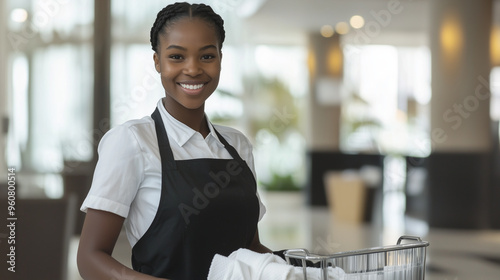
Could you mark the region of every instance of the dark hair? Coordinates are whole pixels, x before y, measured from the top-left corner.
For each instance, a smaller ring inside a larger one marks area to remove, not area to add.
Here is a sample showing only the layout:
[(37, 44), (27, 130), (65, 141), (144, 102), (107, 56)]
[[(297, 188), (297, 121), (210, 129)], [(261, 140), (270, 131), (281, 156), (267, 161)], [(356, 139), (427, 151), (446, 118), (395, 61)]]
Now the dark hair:
[(210, 6), (203, 4), (190, 4), (185, 2), (168, 5), (159, 12), (150, 32), (150, 39), (153, 51), (157, 52), (158, 46), (158, 39), (159, 35), (165, 32), (168, 24), (174, 22), (174, 21), (184, 17), (196, 17), (204, 20), (213, 25), (219, 40), (219, 46), (221, 49), (225, 38), (224, 22), (220, 15), (214, 12)]

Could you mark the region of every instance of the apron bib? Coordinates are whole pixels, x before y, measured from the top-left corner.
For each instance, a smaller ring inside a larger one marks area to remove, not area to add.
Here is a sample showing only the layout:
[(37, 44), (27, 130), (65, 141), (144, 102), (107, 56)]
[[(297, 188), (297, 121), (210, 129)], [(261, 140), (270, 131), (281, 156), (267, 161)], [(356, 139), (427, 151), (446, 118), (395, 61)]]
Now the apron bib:
[(252, 241), (257, 228), (259, 213), (259, 203), (256, 193), (256, 183), (252, 172), (233, 147), (216, 131), (217, 135), (233, 159), (206, 159), (174, 160), (165, 128), (158, 109), (152, 115), (155, 125), (162, 165), (162, 181), (160, 202), (154, 220), (146, 232), (132, 248), (132, 264), (134, 270), (158, 277), (173, 279), (206, 279), (211, 262), (215, 254), (227, 255), (240, 248), (248, 248)]

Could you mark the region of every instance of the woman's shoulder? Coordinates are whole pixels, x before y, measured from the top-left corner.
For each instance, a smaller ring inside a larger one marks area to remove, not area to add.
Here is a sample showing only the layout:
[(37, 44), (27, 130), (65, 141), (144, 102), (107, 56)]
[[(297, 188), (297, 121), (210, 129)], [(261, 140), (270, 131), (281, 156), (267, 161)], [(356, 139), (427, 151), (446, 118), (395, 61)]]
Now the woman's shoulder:
[(157, 138), (152, 138), (155, 136), (154, 121), (148, 116), (139, 119), (135, 119), (127, 121), (121, 124), (115, 126), (105, 133), (101, 141), (101, 142), (106, 143), (122, 143), (122, 145), (134, 145), (134, 142), (140, 144)]
[(145, 116), (145, 117), (138, 119), (133, 119), (117, 125), (111, 128), (106, 134), (124, 134), (138, 132), (145, 132), (154, 128), (154, 122), (150, 116)]
[(132, 119), (125, 122), (117, 125), (114, 127), (112, 128), (121, 128), (119, 127), (126, 128), (132, 128), (139, 127), (139, 128), (150, 125), (154, 125), (154, 122), (151, 116), (144, 116), (144, 117), (137, 119)]

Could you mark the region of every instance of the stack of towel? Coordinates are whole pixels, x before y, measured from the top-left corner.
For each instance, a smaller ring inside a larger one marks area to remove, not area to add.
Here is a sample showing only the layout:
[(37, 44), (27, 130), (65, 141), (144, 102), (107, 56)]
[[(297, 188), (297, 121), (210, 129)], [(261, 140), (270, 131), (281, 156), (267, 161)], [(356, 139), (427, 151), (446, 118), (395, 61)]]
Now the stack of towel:
[[(245, 249), (239, 249), (227, 257), (220, 255), (215, 255), (212, 261), (208, 276), (208, 280), (234, 280), (232, 279), (245, 280), (295, 280), (304, 279), (303, 267), (296, 267), (289, 265), (280, 257), (269, 253), (261, 254)], [(328, 280), (339, 280), (343, 279), (345, 274), (343, 269), (328, 267)], [(316, 280), (321, 280), (322, 270), (318, 268), (311, 267), (307, 267), (307, 279)]]

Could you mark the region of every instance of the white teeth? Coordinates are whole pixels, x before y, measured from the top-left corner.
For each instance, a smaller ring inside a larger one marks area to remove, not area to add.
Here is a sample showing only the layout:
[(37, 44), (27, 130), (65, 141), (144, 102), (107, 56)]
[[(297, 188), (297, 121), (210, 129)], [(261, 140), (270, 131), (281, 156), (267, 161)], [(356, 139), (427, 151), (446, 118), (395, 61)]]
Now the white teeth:
[(193, 85), (189, 84), (180, 84), (183, 88), (193, 90), (199, 89), (199, 88), (203, 87), (204, 84)]

